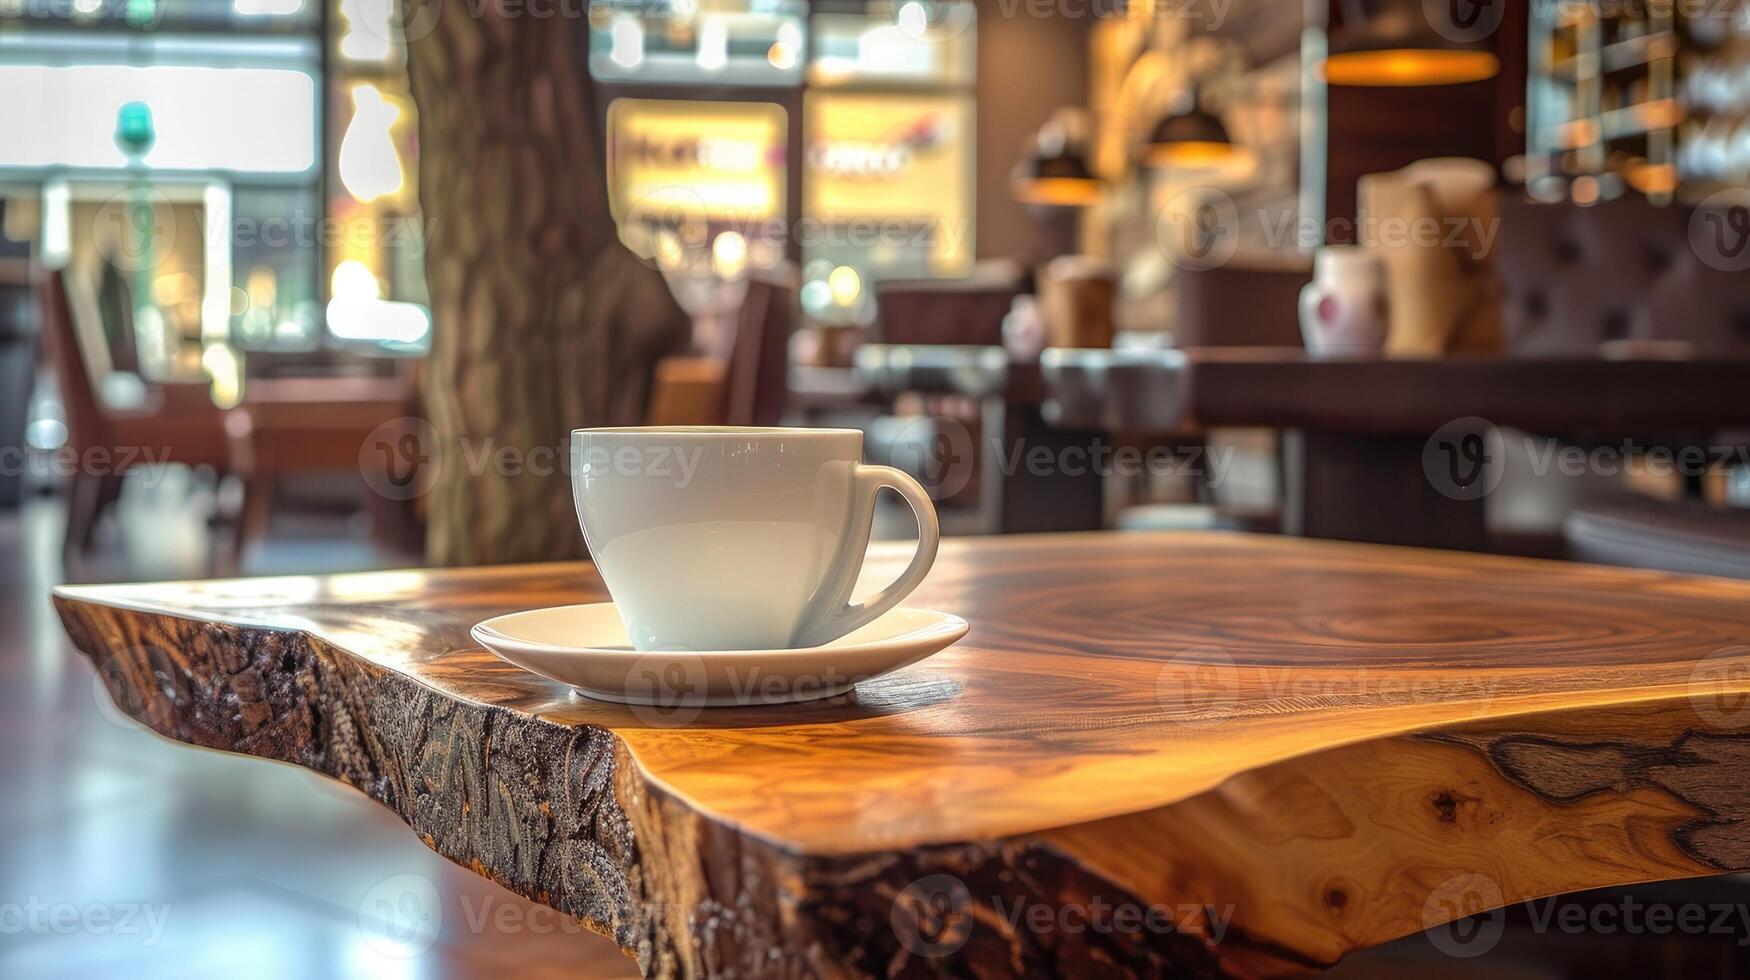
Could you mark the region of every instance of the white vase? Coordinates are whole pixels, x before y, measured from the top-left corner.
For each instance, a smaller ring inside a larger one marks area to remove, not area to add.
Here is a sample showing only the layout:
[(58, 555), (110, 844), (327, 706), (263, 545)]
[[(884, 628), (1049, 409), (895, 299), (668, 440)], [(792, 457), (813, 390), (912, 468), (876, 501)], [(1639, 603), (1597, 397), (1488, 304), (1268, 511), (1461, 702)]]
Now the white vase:
[(1315, 253), (1313, 280), (1302, 289), (1300, 301), (1300, 319), (1305, 346), (1314, 355), (1351, 355), (1376, 353), (1384, 348), (1390, 325), (1384, 266), (1377, 255), (1355, 246), (1325, 246)]

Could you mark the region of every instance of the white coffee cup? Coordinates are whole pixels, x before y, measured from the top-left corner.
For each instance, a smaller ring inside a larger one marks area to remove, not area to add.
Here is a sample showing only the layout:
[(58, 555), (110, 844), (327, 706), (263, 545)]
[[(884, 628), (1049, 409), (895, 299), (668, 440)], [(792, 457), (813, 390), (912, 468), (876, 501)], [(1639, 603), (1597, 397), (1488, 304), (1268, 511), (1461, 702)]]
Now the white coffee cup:
[[(862, 464), (862, 432), (852, 429), (681, 427), (582, 428), (573, 431), (571, 469), (576, 510), (593, 558), (637, 649), (743, 650), (805, 647), (822, 644), (864, 625), (895, 606), (923, 580), (937, 552), (940, 531), (932, 501), (915, 479), (892, 467)], [(919, 527), (919, 544), (911, 563), (893, 584), (861, 603), (850, 603), (870, 535), (875, 498), (883, 487), (897, 491), (911, 506)]]

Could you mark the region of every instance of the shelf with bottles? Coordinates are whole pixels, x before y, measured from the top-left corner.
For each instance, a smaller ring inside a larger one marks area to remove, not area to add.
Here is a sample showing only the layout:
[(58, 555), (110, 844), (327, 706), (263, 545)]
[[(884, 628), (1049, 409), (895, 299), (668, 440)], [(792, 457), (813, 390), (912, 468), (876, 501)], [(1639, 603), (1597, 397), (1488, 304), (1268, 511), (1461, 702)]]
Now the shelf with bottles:
[(1534, 6), (1531, 28), (1533, 59), (1528, 95), (1532, 125), (1528, 129), (1528, 182), (1545, 179), (1558, 184), (1580, 175), (1611, 175), (1611, 181), (1586, 186), (1630, 188), (1663, 198), (1675, 182), (1678, 132), (1689, 114), (1680, 93), (1686, 37), (1683, 24), (1672, 5), (1646, 0), (1614, 0), (1604, 3)]
[(1549, 72), (1551, 79), (1575, 82), (1596, 76), (1628, 73), (1643, 69), (1658, 61), (1675, 57), (1681, 47), (1676, 30), (1667, 29), (1650, 34), (1602, 45), (1593, 53), (1571, 52), (1551, 58)]

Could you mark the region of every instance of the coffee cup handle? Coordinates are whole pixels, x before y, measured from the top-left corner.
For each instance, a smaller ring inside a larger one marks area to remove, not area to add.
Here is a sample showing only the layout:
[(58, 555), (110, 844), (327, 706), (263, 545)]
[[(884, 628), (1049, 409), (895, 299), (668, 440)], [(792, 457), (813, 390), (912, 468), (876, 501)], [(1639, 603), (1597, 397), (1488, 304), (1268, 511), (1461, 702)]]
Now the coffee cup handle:
[[(821, 595), (833, 597), (832, 604), (816, 623), (806, 623), (797, 631), (796, 646), (817, 646), (837, 638), (871, 622), (907, 597), (924, 580), (938, 551), (940, 532), (934, 504), (925, 490), (911, 475), (890, 466), (859, 464), (855, 466), (854, 517), (858, 532), (848, 541), (829, 581), (822, 586)], [(892, 584), (859, 604), (847, 601), (860, 571), (871, 528), (875, 498), (884, 487), (896, 491), (910, 505), (918, 526), (918, 544), (910, 564)]]

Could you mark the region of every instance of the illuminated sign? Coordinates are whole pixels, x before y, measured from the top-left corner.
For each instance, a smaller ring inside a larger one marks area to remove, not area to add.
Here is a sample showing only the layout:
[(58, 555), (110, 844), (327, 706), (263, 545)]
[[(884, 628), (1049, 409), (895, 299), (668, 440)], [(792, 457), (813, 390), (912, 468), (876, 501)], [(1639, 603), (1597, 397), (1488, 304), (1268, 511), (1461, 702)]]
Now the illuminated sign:
[(721, 218), (744, 221), (778, 217), (784, 214), (786, 114), (777, 104), (620, 99), (613, 102), (608, 111), (608, 181), (611, 211), (619, 221), (629, 213), (676, 209), (702, 219)]
[(803, 243), (805, 253), (861, 265), (882, 276), (963, 275), (970, 270), (974, 256), (972, 239), (973, 169), (973, 103), (968, 95), (929, 93), (888, 94), (816, 91), (805, 96), (804, 213), (819, 233)]
[(882, 141), (822, 140), (811, 143), (808, 149), (808, 165), (821, 173), (840, 178), (889, 179), (902, 177), (916, 153), (939, 148), (953, 135), (953, 121), (941, 113), (925, 114)]

